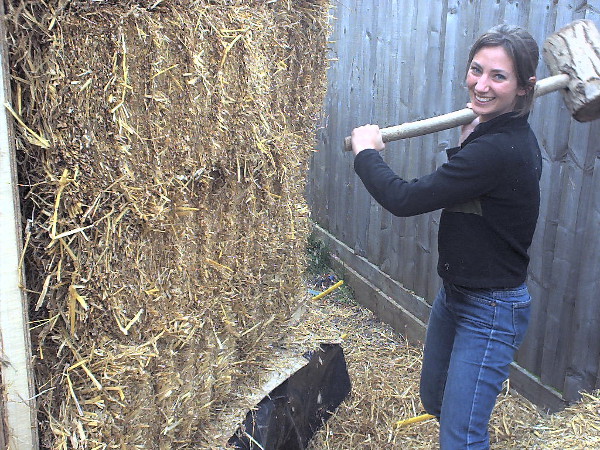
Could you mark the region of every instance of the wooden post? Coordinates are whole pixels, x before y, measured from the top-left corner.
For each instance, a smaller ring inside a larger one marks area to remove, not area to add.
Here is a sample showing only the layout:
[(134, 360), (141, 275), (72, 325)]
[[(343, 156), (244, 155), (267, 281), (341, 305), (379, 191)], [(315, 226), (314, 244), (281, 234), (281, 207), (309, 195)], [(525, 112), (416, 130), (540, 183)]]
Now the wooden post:
[(544, 59), (551, 73), (556, 74), (564, 73), (568, 74), (570, 79), (568, 88), (562, 91), (566, 105), (576, 120), (583, 122), (594, 120), (600, 118), (600, 34), (592, 20), (576, 20), (546, 39), (542, 51)]
[(31, 365), (30, 336), (28, 326), (28, 311), (26, 295), (22, 289), (23, 281), (19, 268), (22, 244), (20, 210), (18, 197), (14, 134), (12, 128), (12, 121), (4, 105), (10, 101), (10, 77), (8, 69), (8, 51), (6, 43), (6, 29), (4, 21), (4, 5), (0, 1), (0, 79), (1, 83), (0, 96), (0, 229), (2, 233), (0, 240), (0, 364), (3, 388), (2, 396), (4, 410), (0, 412), (4, 420), (0, 424), (8, 429), (2, 431), (7, 439), (7, 449), (38, 449), (36, 411), (34, 405), (34, 384)]

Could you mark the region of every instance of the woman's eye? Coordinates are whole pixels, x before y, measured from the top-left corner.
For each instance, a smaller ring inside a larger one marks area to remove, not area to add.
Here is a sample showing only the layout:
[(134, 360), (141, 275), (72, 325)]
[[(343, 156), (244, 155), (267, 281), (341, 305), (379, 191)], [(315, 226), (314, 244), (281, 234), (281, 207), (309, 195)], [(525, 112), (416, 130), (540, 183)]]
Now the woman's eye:
[(497, 74), (496, 73), (495, 78), (498, 80), (502, 81), (506, 80), (506, 76), (502, 74)]
[(470, 70), (471, 70), (472, 73), (477, 74), (481, 73), (481, 69), (479, 67), (475, 66), (471, 66)]

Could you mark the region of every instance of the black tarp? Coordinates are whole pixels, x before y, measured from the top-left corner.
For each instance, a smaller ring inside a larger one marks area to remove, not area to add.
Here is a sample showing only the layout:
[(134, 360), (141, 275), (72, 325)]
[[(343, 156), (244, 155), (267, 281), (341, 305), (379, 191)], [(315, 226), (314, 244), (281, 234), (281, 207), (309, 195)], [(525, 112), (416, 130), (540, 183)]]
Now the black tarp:
[(261, 401), (256, 408), (248, 413), (244, 422), (228, 443), (236, 449), (245, 450), (263, 449), (268, 450), (296, 450), (305, 448), (317, 429), (328, 419), (350, 391), (351, 385), (342, 348), (339, 344), (321, 344), (320, 348), (304, 355), (309, 362), (288, 378)]

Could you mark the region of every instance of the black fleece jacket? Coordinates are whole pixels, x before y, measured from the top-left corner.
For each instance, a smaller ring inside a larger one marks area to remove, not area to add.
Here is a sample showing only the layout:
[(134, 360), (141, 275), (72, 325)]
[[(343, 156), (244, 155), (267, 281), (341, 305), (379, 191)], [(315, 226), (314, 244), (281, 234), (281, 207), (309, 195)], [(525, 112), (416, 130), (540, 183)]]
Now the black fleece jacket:
[(408, 181), (397, 176), (383, 160), (376, 150), (364, 150), (355, 157), (354, 166), (356, 172), (373, 198), (394, 215), (404, 217), (411, 216), (443, 208), (438, 235), (438, 273), (445, 281), (470, 288), (512, 288), (525, 282), (529, 260), (528, 252), (538, 218), (540, 200), (539, 183), (541, 172), (541, 156), (537, 140), (528, 123), (527, 116), (517, 117), (510, 112), (478, 125), (461, 146), (447, 151), (449, 160), (431, 174)]

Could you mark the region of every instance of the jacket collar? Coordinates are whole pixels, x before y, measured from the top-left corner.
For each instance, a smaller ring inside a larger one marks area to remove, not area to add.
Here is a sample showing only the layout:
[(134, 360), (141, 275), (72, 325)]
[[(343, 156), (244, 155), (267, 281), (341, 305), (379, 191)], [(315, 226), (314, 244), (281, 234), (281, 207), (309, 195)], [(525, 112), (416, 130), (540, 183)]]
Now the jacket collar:
[(473, 140), (482, 135), (487, 134), (505, 127), (519, 127), (527, 124), (529, 113), (519, 117), (513, 112), (509, 112), (498, 116), (488, 121), (478, 124), (474, 130), (465, 140), (460, 147), (463, 147)]

